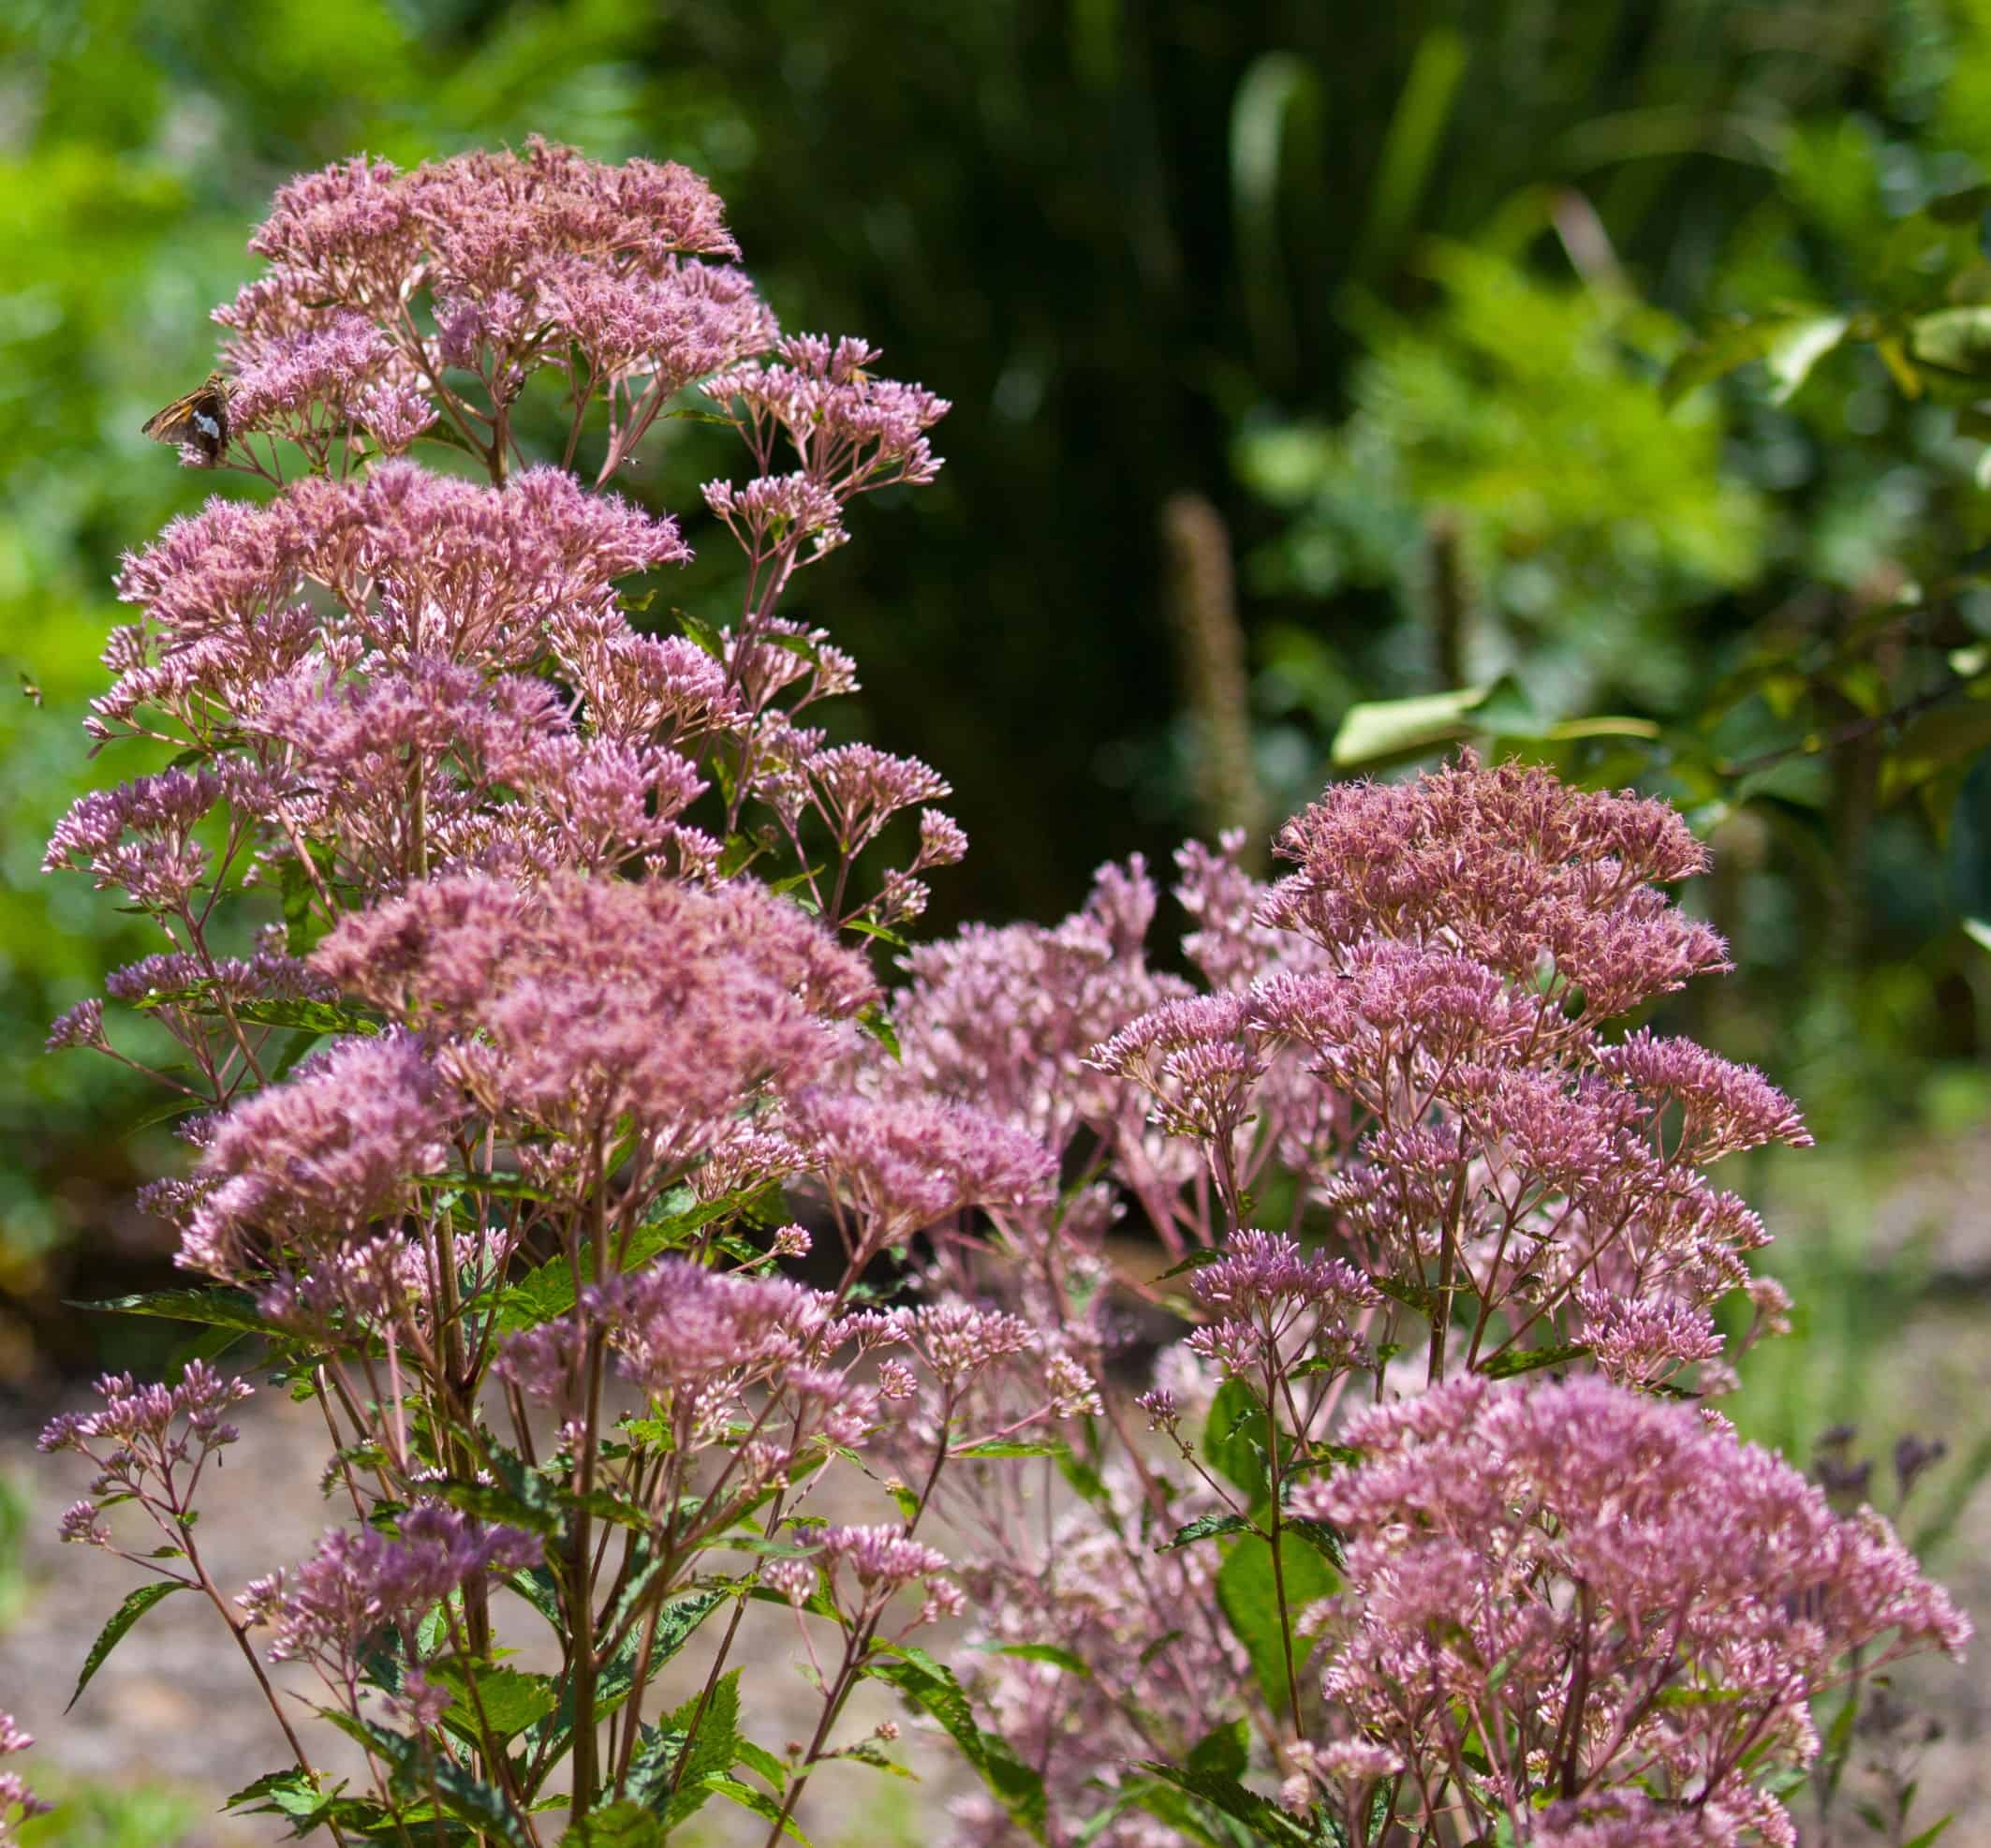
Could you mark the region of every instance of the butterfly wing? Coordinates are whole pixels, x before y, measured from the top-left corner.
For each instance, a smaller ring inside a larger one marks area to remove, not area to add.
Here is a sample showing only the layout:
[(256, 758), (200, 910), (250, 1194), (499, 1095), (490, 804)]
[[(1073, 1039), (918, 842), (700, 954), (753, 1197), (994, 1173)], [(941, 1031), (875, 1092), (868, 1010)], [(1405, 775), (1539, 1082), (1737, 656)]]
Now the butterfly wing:
[(188, 393), (159, 410), (145, 422), (140, 432), (143, 436), (161, 442), (180, 444), (189, 441), (192, 436), (194, 406), (203, 393), (197, 392)]
[(150, 438), (198, 451), (205, 467), (217, 466), (229, 441), (227, 384), (220, 375), (212, 375), (203, 385), (162, 408), (142, 425), (141, 434)]

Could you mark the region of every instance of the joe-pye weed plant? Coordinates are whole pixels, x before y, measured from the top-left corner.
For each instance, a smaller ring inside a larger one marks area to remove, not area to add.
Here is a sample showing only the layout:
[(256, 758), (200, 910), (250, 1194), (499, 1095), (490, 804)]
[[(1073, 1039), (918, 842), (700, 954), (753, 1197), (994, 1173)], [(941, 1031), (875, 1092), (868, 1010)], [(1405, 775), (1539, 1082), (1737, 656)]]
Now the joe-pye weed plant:
[[(114, 1377), (45, 1435), (100, 1471), (63, 1530), (145, 1572), (85, 1663), (83, 1681), (154, 1602), (201, 1595), (267, 1697), (288, 1759), (235, 1801), (342, 1841), (656, 1843), (716, 1796), (805, 1841), (813, 1769), (831, 1758), (889, 1767), (888, 1740), (842, 1723), (861, 1679), (889, 1682), (967, 1756), (987, 1792), (951, 1818), (969, 1841), (1614, 1845), (1792, 1841), (1779, 1796), (1815, 1751), (1810, 1699), (1913, 1647), (1961, 1648), (1969, 1627), (1872, 1514), (1841, 1518), (1783, 1462), (1740, 1444), (1710, 1401), (1733, 1383), (1712, 1308), (1744, 1290), (1762, 1335), (1787, 1307), (1748, 1266), (1762, 1226), (1703, 1172), (1725, 1154), (1805, 1131), (1765, 1079), (1622, 1021), (1723, 957), (1662, 893), (1703, 862), (1671, 809), (1470, 760), (1406, 786), (1333, 789), (1279, 835), (1290, 875), (1259, 887), (1229, 841), (1178, 856), (1191, 983), (1148, 961), (1158, 892), (1143, 865), (1109, 866), (1073, 918), (907, 947), (930, 872), (966, 850), (934, 769), (824, 735), (808, 708), (856, 685), (849, 658), (785, 611), (795, 580), (841, 546), (854, 498), (932, 478), (937, 397), (878, 377), (862, 342), (780, 336), (696, 175), (538, 144), (404, 171), (361, 159), (291, 184), (251, 244), (269, 269), (224, 310), (225, 466), (270, 484), (262, 500), (218, 497), (127, 562), (94, 736), (163, 740), (173, 766), (87, 796), (57, 828), (48, 860), (118, 889), (161, 929), (161, 950), (108, 984), (169, 1032), (189, 1169), (151, 1190), (196, 1287), (121, 1307), (209, 1325), (210, 1352), (156, 1386)], [(214, 1364), (243, 1335), (266, 1382), (317, 1408), (332, 1525), (311, 1558), (227, 1587), (203, 1563), (197, 1496), (253, 1382)], [(750, 471), (704, 494), (744, 562), (731, 622), (644, 631), (618, 586), (689, 556), (678, 528), (608, 492), (664, 418), (730, 424)], [(734, 1648), (747, 1601), (790, 1608), (819, 1718), (806, 1740), (756, 1739), (757, 1677)], [(135, 1059), (96, 999), (58, 1022), (52, 1042)], [(314, 1764), (320, 1724), (363, 1749), (367, 1778), (334, 1784)], [(837, 1474), (878, 1505), (857, 1524), (815, 1512)], [(1143, 1302), (1192, 1332), (1152, 1355), (1135, 1334)], [(1129, 1214), (1168, 1254), (1130, 1264), (1106, 1233)], [(921, 1626), (967, 1614), (951, 1666), (921, 1646)], [(682, 1656), (698, 1692), (666, 1711), (654, 1684)], [(312, 1702), (275, 1688), (269, 1660), (315, 1670)], [(553, 429), (556, 457), (530, 459), (520, 429)], [(559, 1666), (516, 1666), (529, 1630)]]

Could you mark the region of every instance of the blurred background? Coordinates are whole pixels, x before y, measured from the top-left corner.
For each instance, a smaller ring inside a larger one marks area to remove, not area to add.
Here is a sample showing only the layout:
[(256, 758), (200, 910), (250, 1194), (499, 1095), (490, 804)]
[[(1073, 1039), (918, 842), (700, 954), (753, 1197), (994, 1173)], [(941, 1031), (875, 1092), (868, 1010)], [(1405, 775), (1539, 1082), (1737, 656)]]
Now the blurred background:
[[(145, 1283), (164, 1258), (128, 1196), (170, 1153), (111, 1066), (40, 1054), (46, 1022), (145, 946), (104, 896), (37, 870), (52, 821), (96, 779), (77, 722), (98, 687), (115, 560), (213, 487), (136, 434), (144, 416), (205, 375), (215, 345), (207, 312), (254, 273), (243, 240), (283, 179), (361, 149), (404, 162), (542, 133), (600, 158), (676, 157), (714, 179), (762, 289), (789, 328), (861, 333), (952, 402), (938, 487), (863, 508), (852, 548), (804, 581), (799, 611), (856, 654), (866, 687), (836, 722), (944, 770), (973, 846), (927, 922), (1062, 915), (1101, 859), (1143, 851), (1160, 868), (1185, 833), (1269, 828), (1335, 776), (1389, 773), (1466, 741), (1674, 798), (1715, 846), (1718, 870), (1692, 898), (1733, 939), (1737, 974), (1681, 1001), (1666, 1024), (1762, 1065), (1804, 1102), (1821, 1146), (1743, 1177), (1779, 1236), (1767, 1260), (1799, 1299), (1798, 1333), (1751, 1357), (1739, 1421), (1802, 1459), (1838, 1424), (1840, 1467), (1886, 1456), (1904, 1433), (1947, 1441), (1903, 1524), (1982, 1612), (1991, 1607), (1991, 0), (9, 0), (0, 33), (0, 1394), (31, 1417), (129, 1333), (63, 1307)], [(726, 456), (690, 426), (646, 459), (635, 490), (680, 512)], [(0, 1623), (22, 1577), (20, 1471), (0, 1478)], [(1954, 1737), (1976, 1739), (1991, 1693), (1954, 1675), (1927, 1681)], [(664, 599), (719, 608), (719, 552)], [(1971, 1752), (1952, 1750), (1938, 1783), (1975, 1802)]]

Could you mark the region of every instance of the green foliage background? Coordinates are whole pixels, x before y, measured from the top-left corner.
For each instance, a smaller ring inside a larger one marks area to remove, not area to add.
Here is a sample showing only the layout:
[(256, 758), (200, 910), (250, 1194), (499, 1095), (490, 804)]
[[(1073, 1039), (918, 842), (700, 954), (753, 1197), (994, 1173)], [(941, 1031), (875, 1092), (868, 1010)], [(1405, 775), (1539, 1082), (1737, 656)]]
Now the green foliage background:
[[(208, 369), (209, 310), (251, 273), (243, 240), (276, 183), (361, 147), (404, 162), (541, 132), (610, 160), (639, 152), (701, 167), (728, 198), (748, 260), (789, 325), (863, 333), (954, 403), (938, 488), (865, 510), (857, 546), (809, 582), (807, 612), (858, 655), (867, 691), (843, 722), (943, 768), (974, 846), (931, 919), (1059, 915), (1096, 863), (1231, 820), (1202, 794), (1197, 679), (1181, 672), (1160, 509), (1184, 490), (1213, 505), (1233, 549), (1261, 812), (1277, 816), (1337, 775), (1475, 739), (1674, 796), (1715, 838), (1722, 868), (1700, 897), (1736, 941), (1740, 976), (1679, 1010), (1683, 1022), (1798, 1091), (1858, 1200), (1889, 1184), (1876, 1148), (1969, 1131), (1985, 1115), (1991, 958), (1964, 925), (1991, 914), (1991, 590), (1977, 579), (1991, 526), (1972, 346), (1924, 353), (1914, 318), (1991, 298), (1969, 186), (1991, 173), (1991, 4), (1978, 0), (1411, 0), (1386, 9), (1293, 0), (986, 0), (948, 7), (898, 0), (15, 0), (0, 25), (0, 1378), (94, 1359), (98, 1332), (59, 1302), (114, 1293), (160, 1256), (127, 1195), (168, 1148), (130, 1131), (144, 1102), (105, 1066), (39, 1054), (45, 1022), (144, 945), (99, 895), (36, 870), (47, 829), (76, 791), (127, 767), (85, 761), (77, 722), (96, 686), (115, 559), (213, 486), (136, 435), (143, 416)], [(639, 486), (681, 511), (713, 458), (689, 428), (651, 455)], [(665, 594), (694, 610), (710, 591), (696, 567)], [(1787, 1440), (1804, 1442), (1812, 1405), (1788, 1393)], [(1860, 1290), (1861, 1246), (1828, 1289)]]

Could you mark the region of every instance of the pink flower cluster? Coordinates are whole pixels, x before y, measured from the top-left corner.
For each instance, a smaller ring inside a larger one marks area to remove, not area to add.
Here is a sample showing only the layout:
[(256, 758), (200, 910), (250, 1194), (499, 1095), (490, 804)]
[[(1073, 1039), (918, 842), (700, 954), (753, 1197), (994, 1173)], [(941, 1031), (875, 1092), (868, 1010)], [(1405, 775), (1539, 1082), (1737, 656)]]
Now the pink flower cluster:
[[(37, 1796), (17, 1771), (0, 1769), (0, 1843), (13, 1839), (16, 1824), (49, 1811), (52, 1806)], [(33, 1737), (17, 1724), (11, 1712), (0, 1711), (0, 1758), (22, 1752), (34, 1744)]]
[[(1563, 1806), (1551, 1841), (1569, 1841), (1584, 1802), (1628, 1787), (1704, 1811), (1718, 1841), (1793, 1839), (1777, 1805), (1759, 1788), (1766, 1767), (1804, 1762), (1816, 1748), (1807, 1702), (1836, 1682), (1853, 1649), (1877, 1665), (1916, 1647), (1959, 1653), (1971, 1627), (1940, 1590), (1930, 1586), (1879, 1515), (1836, 1516), (1821, 1492), (1777, 1457), (1738, 1441), (1725, 1423), (1583, 1376), (1554, 1386), (1468, 1380), (1356, 1416), (1343, 1435), (1364, 1454), (1361, 1467), (1298, 1489), (1294, 1507), (1340, 1529), (1346, 1548), (1346, 1586), (1325, 1617), (1327, 1700), (1357, 1735), (1415, 1767), (1449, 1766), (1475, 1830), (1504, 1821), (1524, 1840), (1538, 1794)], [(1489, 1761), (1484, 1770), (1464, 1770), (1467, 1739)]]
[[(890, 1742), (834, 1743), (855, 1684), (888, 1678), (965, 1744), (991, 1792), (959, 1806), (962, 1837), (1149, 1847), (1271, 1827), (1350, 1841), (1508, 1839), (1552, 1848), (1791, 1841), (1770, 1779), (1815, 1753), (1809, 1702), (1911, 1648), (1961, 1648), (1969, 1627), (1870, 1510), (1849, 1515), (1692, 1398), (1734, 1383), (1715, 1306), (1745, 1292), (1750, 1340), (1788, 1326), (1788, 1297), (1748, 1264), (1766, 1230), (1705, 1168), (1752, 1147), (1809, 1141), (1797, 1109), (1760, 1072), (1618, 1018), (1724, 965), (1723, 944), (1667, 896), (1705, 854), (1670, 806), (1473, 758), (1400, 784), (1334, 787), (1278, 835), (1288, 874), (1268, 887), (1245, 872), (1241, 835), (1176, 855), (1184, 977), (1148, 948), (1161, 895), (1142, 861), (1102, 867), (1079, 912), (906, 950), (895, 992), (868, 961), (967, 850), (940, 770), (833, 732), (812, 707), (858, 687), (856, 662), (788, 606), (794, 577), (839, 551), (859, 495), (935, 478), (939, 396), (881, 377), (864, 341), (782, 335), (743, 271), (712, 189), (675, 165), (600, 165), (541, 140), (404, 170), (362, 158), (292, 182), (252, 243), (269, 268), (220, 311), (228, 449), (215, 462), (273, 484), (264, 504), (216, 499), (125, 561), (93, 738), (147, 737), (175, 766), (81, 798), (57, 826), (45, 863), (127, 894), (164, 940), (107, 985), (173, 1035), (193, 1170), (154, 1187), (216, 1323), (256, 1329), (330, 1440), (324, 1485), (350, 1519), (231, 1605), (199, 1558), (193, 1496), (249, 1385), (196, 1360), (171, 1386), (116, 1377), (42, 1436), (100, 1471), (61, 1530), (213, 1602), (264, 1689), (303, 1782), (317, 1775), (246, 1631), (314, 1667), (367, 1752), (372, 1793), (327, 1799), (335, 1829), (538, 1840), (557, 1774), (572, 1840), (625, 1791), (664, 1792), (668, 1829), (723, 1790), (786, 1833), (815, 1765)], [(741, 436), (748, 472), (702, 492), (745, 565), (736, 614), (645, 633), (627, 581), (691, 556), (677, 523), (601, 491), (683, 398)], [(810, 1743), (723, 1763), (738, 1618), (752, 1591), (790, 1605), (823, 1710)], [(730, 1601), (693, 1708), (647, 1725), (653, 1673)], [(504, 1589), (553, 1628), (560, 1676), (500, 1665)], [(845, 1460), (881, 1492), (879, 1521), (824, 1520), (803, 1501)], [(976, 1598), (964, 1688), (904, 1636)], [(125, 1058), (96, 998), (58, 1019), (49, 1042)], [(111, 1515), (134, 1501), (167, 1543), (145, 1555), (120, 1546)], [(430, 439), (481, 466), (480, 484), (409, 460)], [(827, 1290), (782, 1274), (834, 1233)], [(0, 1774), (0, 1831), (31, 1796)]]
[(335, 1692), (356, 1699), (361, 1654), (385, 1628), (407, 1633), (443, 1599), (496, 1573), (520, 1570), (539, 1563), (543, 1544), (530, 1533), (502, 1526), (486, 1526), (453, 1509), (428, 1503), (400, 1515), (396, 1532), (334, 1530), (327, 1533), (314, 1555), (290, 1573), (280, 1573), (250, 1583), (240, 1603), (253, 1623), (275, 1626), (271, 1659), (310, 1661)]

